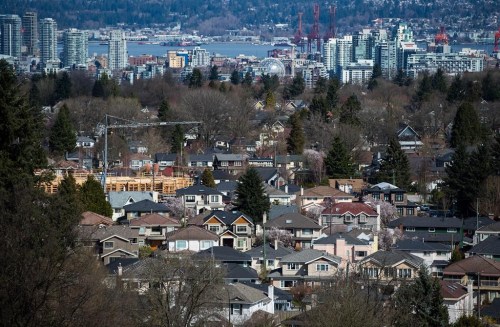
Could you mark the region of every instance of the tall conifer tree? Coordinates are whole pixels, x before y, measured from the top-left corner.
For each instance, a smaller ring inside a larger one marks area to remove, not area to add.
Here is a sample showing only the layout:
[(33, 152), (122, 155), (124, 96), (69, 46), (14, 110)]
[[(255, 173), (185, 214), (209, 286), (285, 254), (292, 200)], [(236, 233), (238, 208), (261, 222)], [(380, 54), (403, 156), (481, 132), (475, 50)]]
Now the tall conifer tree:
[(265, 194), (261, 179), (257, 171), (253, 168), (249, 168), (240, 178), (236, 190), (236, 194), (237, 198), (235, 202), (236, 208), (242, 212), (248, 215), (256, 222), (261, 222), (264, 212), (268, 212), (270, 208), (269, 198)]

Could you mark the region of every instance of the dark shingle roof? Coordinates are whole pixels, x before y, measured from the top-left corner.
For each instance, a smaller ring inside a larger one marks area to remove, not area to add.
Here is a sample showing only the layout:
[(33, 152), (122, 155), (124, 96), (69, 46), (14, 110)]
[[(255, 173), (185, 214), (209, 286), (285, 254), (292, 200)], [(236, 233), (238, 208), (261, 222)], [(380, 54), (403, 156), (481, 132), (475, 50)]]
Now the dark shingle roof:
[(155, 162), (162, 161), (175, 161), (177, 157), (177, 154), (175, 153), (156, 153), (154, 158)]
[(337, 256), (331, 255), (323, 251), (316, 250), (312, 249), (306, 249), (301, 251), (292, 253), (282, 258), (281, 263), (296, 262), (302, 263), (306, 263), (315, 260), (319, 258), (324, 258), (333, 262), (340, 264), (341, 258)]
[(195, 225), (188, 225), (187, 227), (183, 228), (170, 232), (166, 234), (166, 239), (170, 241), (181, 240), (211, 240), (216, 241), (220, 238), (216, 234), (210, 231)]
[(216, 185), (216, 189), (220, 192), (233, 192), (235, 191), (238, 184), (236, 181), (231, 181), (225, 182), (227, 181), (223, 181)]
[(441, 243), (429, 242), (423, 242), (420, 240), (416, 240), (404, 239), (396, 242), (394, 248), (403, 251), (430, 251), (428, 252), (437, 251), (451, 251), (450, 246)]
[(461, 220), (457, 218), (453, 217), (446, 218), (442, 217), (431, 217), (409, 216), (405, 216), (394, 220), (389, 223), (389, 227), (393, 228), (402, 225), (405, 227), (409, 227), (426, 228), (430, 227), (439, 228), (461, 228), (462, 224)]
[[(483, 229), (481, 228), (485, 228), (487, 229), (489, 225), (495, 224), (495, 221), (491, 219), (488, 217), (468, 217), (464, 219), (464, 230), (476, 230), (477, 224), (482, 231)], [(499, 226), (499, 232), (500, 230), (500, 223)]]
[[(265, 246), (266, 254), (266, 258), (268, 259), (272, 259), (281, 258), (293, 252), (294, 250), (290, 248), (286, 248), (279, 245), (278, 245), (277, 249), (273, 248), (275, 247), (268, 243)], [(262, 258), (263, 256), (264, 245), (261, 245), (245, 252), (245, 253), (249, 255), (253, 258)]]
[(476, 273), (480, 272), (484, 276), (495, 276), (500, 277), (500, 262), (480, 256), (481, 255), (475, 255), (453, 263), (444, 269), (443, 272), (444, 275), (463, 275), (472, 273)]
[(284, 229), (289, 228), (304, 228), (321, 229), (321, 226), (311, 219), (298, 213), (286, 213), (267, 222), (265, 225), (266, 228), (275, 227)]
[(162, 204), (154, 202), (150, 200), (146, 199), (141, 201), (130, 204), (123, 207), (126, 213), (127, 212), (168, 212), (170, 211), (168, 207)]
[(346, 244), (355, 245), (368, 245), (369, 243), (365, 241), (359, 239), (346, 234), (340, 233), (336, 233), (331, 235), (330, 236), (321, 238), (314, 241), (314, 244), (335, 244), (337, 239), (341, 238), (345, 239), (346, 243)]
[(229, 174), (227, 171), (223, 170), (213, 170), (212, 173), (214, 180), (225, 180), (227, 181), (236, 180), (236, 176), (234, 175)]
[[(456, 243), (461, 241), (462, 239), (461, 235), (457, 233), (443, 233), (421, 232), (405, 232), (405, 237), (409, 239), (418, 240), (416, 241), (433, 242), (445, 243), (449, 244), (452, 242)], [(472, 239), (464, 236), (463, 239), (464, 242), (471, 243)]]
[(176, 190), (176, 194), (177, 196), (184, 195), (220, 195), (224, 195), (215, 189), (202, 185), (194, 185), (188, 187)]
[[(277, 287), (274, 287), (274, 290), (275, 300), (290, 301), (294, 300), (292, 294), (288, 292)], [(239, 283), (241, 283), (253, 288), (260, 290), (265, 293), (267, 294), (268, 290), (268, 284), (257, 284), (249, 282), (243, 281)]]
[(137, 258), (118, 258), (118, 259), (109, 263), (106, 267), (108, 271), (108, 273), (116, 275), (118, 271), (118, 266), (121, 265), (123, 269), (124, 268), (130, 265), (134, 264), (140, 260)]
[(275, 168), (258, 167), (254, 167), (254, 168), (258, 173), (261, 179), (261, 181), (266, 182), (268, 181), (276, 175), (278, 174), (278, 170)]
[(250, 262), (251, 258), (248, 254), (238, 251), (231, 247), (223, 246), (215, 246), (202, 251), (201, 251), (193, 256), (204, 259), (207, 258), (211, 258), (213, 257), (215, 261), (228, 262)]
[(210, 219), (210, 218), (215, 216), (218, 219), (223, 222), (227, 225), (230, 225), (236, 220), (240, 217), (243, 217), (253, 224), (253, 219), (250, 217), (239, 211), (231, 211), (213, 210), (205, 216), (204, 221), (205, 222)]
[(385, 251), (380, 250), (370, 255), (362, 260), (362, 262), (370, 261), (374, 261), (383, 266), (391, 266), (396, 264), (404, 260), (416, 267), (421, 267), (419, 266), (423, 263), (423, 259), (409, 253), (402, 251), (397, 250)]
[(494, 223), (481, 227), (480, 227), (478, 231), (483, 232), (500, 232), (500, 222), (494, 222)]
[(297, 206), (295, 205), (271, 205), (269, 213), (269, 219), (275, 219), (275, 218), (288, 213), (298, 213), (299, 211)]
[(471, 254), (488, 255), (500, 256), (500, 236), (490, 236), (484, 240), (473, 247), (467, 252)]
[(235, 263), (227, 263), (223, 265), (227, 268), (226, 269), (227, 272), (224, 278), (227, 279), (249, 279), (256, 280), (259, 278), (256, 270), (250, 267), (244, 267), (239, 264)]

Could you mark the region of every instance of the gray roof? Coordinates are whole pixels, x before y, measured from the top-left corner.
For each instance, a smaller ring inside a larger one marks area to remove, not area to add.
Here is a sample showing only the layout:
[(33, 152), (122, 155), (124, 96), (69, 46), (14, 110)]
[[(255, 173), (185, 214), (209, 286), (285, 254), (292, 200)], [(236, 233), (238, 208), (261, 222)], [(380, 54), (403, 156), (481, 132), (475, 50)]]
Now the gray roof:
[[(266, 245), (265, 243), (266, 258), (268, 259), (272, 259), (281, 258), (289, 254), (294, 252), (294, 250), (290, 248), (283, 247), (279, 245), (276, 249), (271, 244), (267, 243)], [(253, 248), (252, 249), (245, 252), (245, 253), (249, 255), (253, 258), (263, 258), (264, 245), (260, 245), (260, 246)]]
[(188, 187), (176, 190), (176, 196), (185, 195), (224, 195), (215, 189), (202, 185), (193, 185)]
[(264, 187), (264, 191), (266, 195), (276, 197), (289, 197), (292, 196), (288, 194), (283, 191), (276, 188), (268, 184), (264, 183), (263, 182)]
[(227, 171), (223, 170), (213, 170), (212, 173), (214, 180), (219, 180), (234, 181), (236, 180), (236, 176), (228, 173)]
[(226, 285), (228, 291), (230, 295), (230, 303), (239, 303), (252, 304), (261, 301), (266, 301), (266, 300), (270, 301), (266, 294), (262, 291), (241, 283), (236, 283), (232, 284)]
[(300, 162), (304, 161), (304, 157), (301, 155), (277, 155), (276, 157), (276, 161), (279, 165), (280, 164), (295, 162)]
[(188, 160), (191, 162), (195, 161), (198, 162), (213, 162), (214, 156), (213, 154), (189, 154)]
[(326, 252), (312, 249), (306, 249), (301, 251), (292, 253), (283, 257), (280, 263), (306, 263), (321, 258), (328, 260), (337, 264), (337, 265), (341, 263), (341, 258), (337, 256), (327, 254)]
[[(293, 297), (291, 293), (285, 290), (283, 290), (275, 286), (274, 291), (275, 300), (282, 300), (291, 302), (293, 299)], [(265, 293), (267, 294), (268, 290), (268, 284), (257, 284), (244, 281), (245, 282), (240, 282), (242, 283), (253, 288), (260, 290)]]
[(275, 227), (284, 229), (289, 228), (303, 228), (322, 229), (322, 226), (321, 226), (311, 219), (298, 213), (286, 213), (267, 222), (265, 225), (266, 228)]
[(380, 250), (370, 255), (362, 260), (361, 262), (371, 261), (375, 261), (381, 266), (392, 266), (402, 261), (406, 261), (416, 267), (420, 267), (423, 262), (423, 259), (404, 251), (394, 250), (388, 251), (384, 251)]
[(494, 223), (481, 227), (478, 230), (478, 232), (500, 232), (500, 222), (494, 222)]
[(236, 181), (223, 181), (216, 185), (216, 189), (221, 192), (222, 192), (226, 191), (231, 192), (235, 191), (238, 184)]
[(431, 217), (409, 216), (405, 216), (394, 220), (389, 223), (389, 227), (393, 228), (402, 225), (405, 227), (428, 228), (428, 227), (441, 228), (454, 228), (461, 229), (462, 223), (460, 219), (453, 217), (446, 218), (444, 217)]
[(488, 238), (471, 248), (468, 252), (469, 253), (473, 255), (487, 255), (500, 256), (500, 236), (489, 236)]
[(168, 207), (163, 204), (154, 202), (148, 199), (146, 199), (141, 201), (130, 204), (123, 207), (126, 213), (127, 212), (151, 212), (149, 213), (158, 212), (169, 212), (170, 210)]
[(154, 159), (155, 162), (162, 161), (175, 161), (177, 157), (177, 154), (175, 153), (156, 153)]
[(218, 161), (243, 161), (244, 159), (244, 155), (240, 154), (216, 154), (215, 157)]
[(269, 213), (269, 219), (275, 219), (275, 218), (287, 213), (298, 213), (299, 211), (297, 206), (295, 205), (271, 205)]
[(205, 216), (204, 221), (205, 222), (210, 219), (210, 218), (215, 216), (218, 219), (223, 222), (227, 225), (231, 225), (234, 221), (240, 217), (243, 217), (253, 224), (253, 219), (247, 215), (239, 211), (231, 211), (213, 210)]
[(258, 173), (260, 177), (263, 182), (267, 182), (278, 174), (278, 172), (277, 168), (261, 167), (256, 167), (252, 168), (255, 169)]
[(79, 226), (78, 229), (79, 235), (81, 239), (100, 241), (114, 235), (116, 235), (126, 239), (137, 238), (139, 235), (139, 229), (133, 229), (126, 225), (113, 225), (111, 226), (106, 226), (102, 227), (94, 226)]
[(366, 245), (370, 244), (368, 242), (351, 236), (346, 234), (340, 233), (336, 233), (329, 236), (318, 239), (314, 241), (314, 244), (335, 244), (337, 239), (341, 238), (345, 239), (346, 244), (355, 245)]
[(424, 251), (429, 252), (438, 251), (443, 252), (447, 251), (451, 251), (450, 246), (445, 244), (433, 242), (423, 242), (420, 240), (416, 240), (404, 239), (396, 242), (394, 248), (398, 250), (405, 251)]
[(203, 258), (201, 259), (208, 258), (212, 258), (216, 261), (225, 262), (251, 262), (251, 257), (247, 254), (234, 249), (234, 248), (226, 246), (215, 246), (202, 251), (201, 251), (194, 255), (194, 257)]
[[(467, 217), (465, 218), (464, 219), (464, 230), (476, 230), (477, 226), (479, 226), (479, 229), (484, 228), (486, 228), (485, 231), (488, 227), (486, 226), (497, 223), (495, 221), (488, 217)], [(500, 232), (500, 223), (497, 228), (498, 228)]]
[(239, 264), (235, 263), (225, 263), (224, 265), (226, 268), (226, 274), (224, 277), (225, 279), (232, 280), (236, 279), (238, 280), (243, 279), (258, 280), (259, 276), (256, 270), (250, 267), (245, 267)]
[[(405, 232), (404, 234), (405, 238), (412, 239), (419, 241), (430, 242), (437, 242), (449, 244), (452, 242), (456, 243), (461, 241), (462, 237), (459, 233), (446, 233), (424, 232)], [(462, 241), (470, 243), (472, 239), (464, 236)]]
[(123, 191), (117, 192), (109, 191), (108, 194), (108, 200), (112, 208), (123, 208), (131, 198), (134, 202), (138, 202), (146, 199), (153, 200), (152, 192), (138, 191)]

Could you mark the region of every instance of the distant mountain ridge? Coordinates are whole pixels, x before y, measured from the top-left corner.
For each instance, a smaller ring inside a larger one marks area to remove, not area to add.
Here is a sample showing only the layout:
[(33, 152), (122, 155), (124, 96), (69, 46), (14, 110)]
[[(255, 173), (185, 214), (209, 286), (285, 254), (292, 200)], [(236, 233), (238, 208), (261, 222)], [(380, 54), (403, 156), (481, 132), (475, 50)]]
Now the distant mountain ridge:
[[(21, 15), (27, 11), (37, 11), (39, 18), (51, 17), (57, 21), (59, 28), (75, 27), (85, 29), (92, 29), (124, 23), (128, 25), (149, 26), (156, 24), (182, 24), (183, 29), (194, 29), (205, 35), (218, 34), (228, 29), (255, 29), (260, 26), (272, 26), (279, 23), (288, 23), (291, 35), (297, 27), (297, 12), (304, 12), (303, 24), (306, 35), (313, 22), (312, 2), (307, 0), (186, 0), (0, 0), (0, 13), (13, 13)], [(498, 27), (496, 17), (500, 17), (500, 11), (497, 0), (439, 0), (433, 1), (411, 0), (341, 0), (335, 2), (337, 6), (337, 19), (339, 28), (365, 26), (374, 19), (384, 17), (396, 17), (405, 19), (416, 18), (428, 18), (432, 21), (449, 26), (454, 25), (471, 28), (489, 28), (495, 31)], [(329, 23), (328, 8), (329, 2), (319, 2), (321, 11), (320, 22), (324, 32)]]

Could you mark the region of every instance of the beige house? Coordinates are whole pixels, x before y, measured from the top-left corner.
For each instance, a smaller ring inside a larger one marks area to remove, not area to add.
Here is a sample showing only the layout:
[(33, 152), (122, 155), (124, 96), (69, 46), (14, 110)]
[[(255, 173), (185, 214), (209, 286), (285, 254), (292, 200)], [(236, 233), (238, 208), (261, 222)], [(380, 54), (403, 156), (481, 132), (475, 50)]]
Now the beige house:
[(265, 229), (275, 228), (289, 232), (292, 236), (292, 240), (296, 249), (308, 249), (312, 247), (312, 241), (320, 237), (323, 227), (311, 219), (298, 213), (286, 213), (273, 219), (264, 224)]
[(303, 209), (307, 210), (307, 208), (313, 205), (322, 205), (330, 203), (349, 202), (353, 202), (354, 196), (329, 186), (318, 186), (307, 190), (302, 189), (296, 193), (297, 197), (296, 196), (297, 205)]
[(403, 280), (411, 280), (416, 278), (421, 265), (423, 264), (423, 259), (406, 252), (395, 250), (389, 251), (378, 251), (361, 260), (358, 265), (358, 271), (365, 277), (371, 280), (378, 280), (387, 283), (399, 283)]
[(208, 230), (213, 232), (219, 236), (221, 245), (228, 246), (240, 251), (246, 251), (250, 249), (252, 245), (252, 238), (254, 226), (253, 219), (239, 211), (228, 211), (214, 210), (204, 217), (202, 226)]
[(346, 234), (337, 233), (315, 240), (313, 244), (313, 249), (326, 252), (331, 255), (339, 256), (342, 260), (341, 265), (342, 268), (346, 268), (348, 262), (352, 268), (359, 262), (374, 252), (374, 246), (365, 240), (361, 240)]

